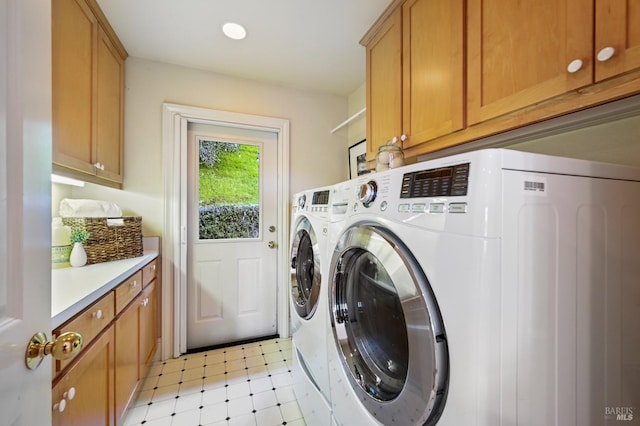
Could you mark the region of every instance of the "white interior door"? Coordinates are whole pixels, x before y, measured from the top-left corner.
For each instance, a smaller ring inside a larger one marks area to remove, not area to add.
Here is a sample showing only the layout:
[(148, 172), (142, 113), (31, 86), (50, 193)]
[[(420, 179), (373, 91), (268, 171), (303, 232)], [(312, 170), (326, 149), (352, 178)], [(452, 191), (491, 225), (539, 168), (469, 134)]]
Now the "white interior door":
[(36, 370), (28, 370), (25, 363), (25, 351), (32, 334), (42, 331), (50, 338), (51, 324), (50, 283), (51, 187), (50, 179), (51, 167), (51, 17), (49, 0), (0, 0), (0, 403), (1, 423), (8, 425), (45, 425), (51, 423), (51, 360), (48, 356)]
[[(190, 123), (188, 131), (187, 170), (187, 350), (272, 335), (277, 332), (277, 273), (276, 226), (278, 222), (277, 196), (278, 184), (277, 161), (277, 133), (267, 131), (217, 125)], [(205, 189), (204, 173), (214, 170), (200, 165), (201, 153), (208, 147), (210, 153), (214, 144), (216, 152), (236, 150), (228, 155), (251, 159), (251, 164), (244, 163), (241, 175), (252, 177), (241, 182), (237, 180), (224, 180), (217, 173), (213, 185), (225, 187), (224, 193), (229, 199), (212, 199)], [(218, 216), (223, 210), (226, 216)]]

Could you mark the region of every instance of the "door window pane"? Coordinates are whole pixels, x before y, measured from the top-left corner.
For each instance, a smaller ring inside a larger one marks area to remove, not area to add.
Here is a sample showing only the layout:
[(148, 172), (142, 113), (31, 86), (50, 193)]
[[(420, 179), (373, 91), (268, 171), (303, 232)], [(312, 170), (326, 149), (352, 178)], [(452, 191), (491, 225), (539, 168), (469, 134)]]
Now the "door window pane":
[(254, 239), (260, 237), (260, 146), (256, 145), (199, 139), (199, 176), (198, 180), (199, 202), (199, 240), (226, 239)]

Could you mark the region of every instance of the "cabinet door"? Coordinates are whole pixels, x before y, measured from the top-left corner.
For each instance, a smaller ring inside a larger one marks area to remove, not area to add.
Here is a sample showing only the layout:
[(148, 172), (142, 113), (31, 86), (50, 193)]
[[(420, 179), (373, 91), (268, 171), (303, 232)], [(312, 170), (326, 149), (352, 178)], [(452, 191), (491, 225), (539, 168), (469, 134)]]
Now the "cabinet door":
[[(593, 67), (592, 53), (593, 27), (593, 3), (588, 0), (551, 0), (529, 1), (495, 0), (468, 0), (468, 125), (473, 124), (526, 107), (591, 83)], [(568, 72), (568, 65), (577, 58), (583, 61), (582, 67), (574, 73)]]
[(599, 81), (629, 71), (640, 68), (640, 0), (596, 0), (596, 13), (595, 56), (604, 48), (611, 47), (615, 48), (615, 53), (610, 59), (603, 61), (596, 60), (595, 80)]
[(142, 380), (146, 375), (149, 366), (155, 353), (157, 340), (158, 312), (157, 281), (153, 280), (144, 290), (142, 296), (142, 303), (140, 303), (140, 358), (139, 379)]
[(93, 14), (84, 1), (68, 0), (56, 0), (51, 3), (52, 7), (52, 108), (53, 134), (53, 162), (75, 170), (93, 174), (94, 168), (92, 161), (94, 154), (92, 144), (94, 137), (92, 124), (94, 111), (92, 97), (94, 80), (92, 76), (95, 68), (95, 31), (97, 31), (97, 22)]
[(115, 410), (116, 422), (120, 421), (137, 387), (139, 374), (138, 370), (139, 362), (139, 306), (142, 299), (142, 295), (140, 295), (122, 312), (115, 322)]
[(114, 426), (114, 364), (114, 352), (113, 327), (109, 327), (92, 345), (81, 353), (72, 367), (54, 383), (52, 394), (53, 406), (52, 426)]
[(463, 37), (464, 31), (463, 0), (409, 0), (403, 6), (403, 58), (403, 133), (409, 137), (403, 144), (405, 148), (417, 145), (440, 136), (462, 129), (464, 109), (463, 104)]
[(98, 31), (97, 58), (97, 66), (96, 103), (97, 107), (96, 122), (96, 161), (101, 164), (96, 171), (97, 175), (103, 178), (122, 183), (123, 167), (123, 112), (124, 62), (101, 26)]
[(402, 130), (402, 21), (401, 9), (397, 9), (385, 23), (374, 38), (366, 45), (367, 55), (367, 160), (374, 160), (379, 147), (394, 137), (400, 137)]

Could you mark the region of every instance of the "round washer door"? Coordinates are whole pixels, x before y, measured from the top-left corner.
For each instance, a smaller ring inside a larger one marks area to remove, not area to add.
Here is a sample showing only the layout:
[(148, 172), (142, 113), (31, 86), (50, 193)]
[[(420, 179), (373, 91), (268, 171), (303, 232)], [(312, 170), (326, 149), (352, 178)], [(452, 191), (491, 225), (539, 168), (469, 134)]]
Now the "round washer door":
[(442, 318), (432, 290), (426, 277), (415, 258), (396, 235), (374, 224), (360, 224), (347, 229), (342, 235), (335, 248), (331, 264), (331, 287), (330, 291), (331, 323), (341, 362), (352, 387), (367, 410), (382, 423), (387, 425), (436, 424), (444, 408), (448, 389), (449, 365), (448, 347)]
[(291, 254), (291, 296), (296, 312), (301, 318), (308, 319), (312, 317), (317, 307), (320, 292), (321, 280), (320, 255), (319, 246), (315, 231), (307, 218), (303, 217), (297, 224), (293, 236)]

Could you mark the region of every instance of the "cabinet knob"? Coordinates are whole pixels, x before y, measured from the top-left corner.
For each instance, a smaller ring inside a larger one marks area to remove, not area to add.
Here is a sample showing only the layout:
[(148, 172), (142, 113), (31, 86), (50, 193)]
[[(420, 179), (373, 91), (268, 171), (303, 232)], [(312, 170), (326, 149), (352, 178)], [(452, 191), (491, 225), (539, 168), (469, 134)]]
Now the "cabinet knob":
[(95, 168), (100, 170), (104, 172), (105, 166), (99, 162), (96, 162), (94, 165)]
[(63, 400), (67, 399), (69, 400), (73, 400), (76, 394), (76, 390), (75, 387), (71, 387), (68, 391), (63, 394)]
[(154, 271), (156, 270), (156, 265), (154, 264), (152, 265), (151, 266), (151, 270)]
[(574, 73), (578, 71), (582, 68), (583, 64), (583, 61), (580, 59), (575, 59), (568, 65), (567, 70), (570, 73)]
[(137, 280), (135, 280), (130, 283), (130, 287), (134, 288), (135, 287), (137, 286)]
[(403, 134), (400, 136), (400, 140), (403, 142), (407, 140), (408, 138), (409, 137), (405, 134)]
[(102, 310), (98, 309), (100, 310), (98, 310), (92, 314), (93, 318), (99, 319), (98, 320), (102, 318), (103, 316)]
[(58, 403), (54, 404), (53, 409), (54, 410), (56, 410), (61, 413), (65, 410), (66, 406), (66, 401), (67, 400), (63, 399)]
[(597, 57), (598, 61), (603, 62), (604, 62), (610, 59), (615, 53), (615, 48), (610, 46), (602, 49), (598, 52)]

